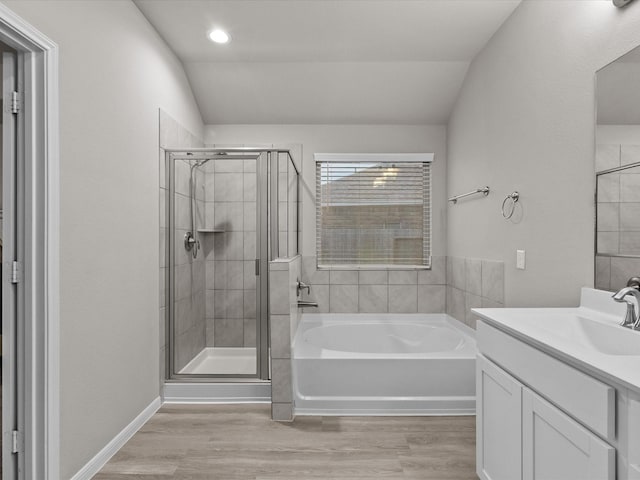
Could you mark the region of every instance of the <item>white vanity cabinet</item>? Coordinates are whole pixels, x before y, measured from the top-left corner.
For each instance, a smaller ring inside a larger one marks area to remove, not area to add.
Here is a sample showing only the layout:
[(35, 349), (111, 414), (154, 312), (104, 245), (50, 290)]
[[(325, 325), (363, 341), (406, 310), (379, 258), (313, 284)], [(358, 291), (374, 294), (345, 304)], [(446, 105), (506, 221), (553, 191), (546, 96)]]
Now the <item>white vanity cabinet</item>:
[(483, 322), (478, 322), (477, 399), (477, 473), (481, 480), (616, 480), (616, 436), (615, 427), (616, 397), (614, 388), (593, 378)]
[(525, 387), (523, 392), (522, 427), (522, 480), (615, 480), (615, 449), (556, 408)]
[(479, 354), (477, 361), (476, 390), (477, 399), (476, 404), (476, 415), (477, 425), (476, 434), (477, 456), (476, 463), (478, 476), (483, 480), (517, 480), (522, 478), (522, 396), (523, 388), (522, 384)]

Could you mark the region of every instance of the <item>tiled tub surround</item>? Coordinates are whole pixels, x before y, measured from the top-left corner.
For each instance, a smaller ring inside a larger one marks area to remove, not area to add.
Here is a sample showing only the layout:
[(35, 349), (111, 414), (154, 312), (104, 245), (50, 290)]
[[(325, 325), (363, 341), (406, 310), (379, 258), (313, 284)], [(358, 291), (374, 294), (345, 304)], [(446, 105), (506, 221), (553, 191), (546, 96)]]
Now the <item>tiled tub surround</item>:
[(304, 281), (311, 285), (311, 294), (306, 299), (317, 301), (320, 308), (308, 309), (310, 313), (441, 313), (445, 312), (446, 290), (446, 278), (445, 257), (433, 257), (431, 270), (317, 270), (316, 265), (316, 257), (302, 257), (302, 273)]
[(469, 309), (482, 307), (491, 308), (499, 308), (504, 306), (504, 262), (487, 260), (456, 257), (447, 257), (447, 280), (446, 313), (475, 329), (476, 316)]
[(269, 268), (270, 298), (270, 324), (271, 364), (272, 420), (283, 421), (293, 421), (293, 401), (291, 355), (291, 346), (300, 318), (300, 310), (297, 306), (297, 280), (301, 278), (301, 256), (296, 256), (289, 259), (280, 259), (270, 262)]
[(478, 306), (502, 306), (504, 302), (504, 262), (434, 256), (430, 270), (317, 270), (315, 257), (302, 257), (302, 279), (311, 285), (311, 293), (303, 298), (318, 302), (319, 308), (304, 309), (310, 313), (446, 313), (472, 327), (475, 323), (469, 309)]
[[(159, 239), (160, 295), (159, 328), (160, 336), (159, 340), (160, 346), (160, 385), (162, 386), (166, 377), (165, 371), (168, 339), (166, 333), (168, 298), (168, 263), (169, 259), (168, 246), (168, 197), (169, 191), (167, 182), (168, 174), (165, 153), (165, 148), (195, 148), (204, 146), (201, 138), (191, 133), (163, 110), (159, 109), (159, 214), (160, 226)], [(178, 335), (177, 348), (182, 359), (178, 364), (190, 360), (189, 356), (191, 351), (195, 355), (203, 342), (197, 337), (196, 332), (201, 331), (204, 324), (204, 291), (196, 293), (197, 285), (204, 285), (194, 280), (204, 276), (204, 263), (197, 264), (177, 255), (176, 263), (180, 262), (180, 268), (176, 268), (176, 273), (180, 270), (180, 281), (175, 284), (179, 285), (182, 302), (176, 302), (176, 306), (188, 311), (179, 313), (186, 315), (186, 321), (181, 323), (178, 329), (182, 333)], [(188, 188), (185, 192), (184, 183), (181, 188), (182, 196), (188, 196)], [(196, 290), (191, 289), (195, 284)], [(184, 217), (179, 220), (183, 223)]]
[(205, 218), (200, 228), (221, 230), (219, 233), (208, 233), (200, 235), (206, 260), (206, 314), (207, 322), (206, 341), (208, 347), (255, 347), (256, 331), (256, 278), (255, 274), (256, 244), (256, 160), (215, 160), (203, 166), (205, 178)]
[[(617, 172), (609, 173), (598, 176), (597, 222), (597, 252), (601, 254), (618, 255), (640, 255), (640, 167), (635, 167)], [(640, 162), (640, 145), (599, 144), (596, 149), (596, 172)]]

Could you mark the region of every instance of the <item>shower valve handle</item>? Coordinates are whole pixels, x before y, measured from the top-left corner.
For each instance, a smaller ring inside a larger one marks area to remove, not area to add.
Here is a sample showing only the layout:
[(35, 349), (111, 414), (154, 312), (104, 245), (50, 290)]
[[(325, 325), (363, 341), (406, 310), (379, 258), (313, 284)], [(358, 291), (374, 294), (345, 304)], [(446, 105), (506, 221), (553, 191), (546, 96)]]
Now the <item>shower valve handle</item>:
[(191, 250), (197, 242), (197, 241), (192, 232), (187, 232), (184, 236), (184, 244), (185, 248), (187, 251), (191, 251)]
[(311, 294), (310, 293), (310, 285), (308, 285), (302, 282), (298, 279), (297, 282), (297, 296), (300, 296), (301, 291), (305, 289), (307, 290), (307, 295)]

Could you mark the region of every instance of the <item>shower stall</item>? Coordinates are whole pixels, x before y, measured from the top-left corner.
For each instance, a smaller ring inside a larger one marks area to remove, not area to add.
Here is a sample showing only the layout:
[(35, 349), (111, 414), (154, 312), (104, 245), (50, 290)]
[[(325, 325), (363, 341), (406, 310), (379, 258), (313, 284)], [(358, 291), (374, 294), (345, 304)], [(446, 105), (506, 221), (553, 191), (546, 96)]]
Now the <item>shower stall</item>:
[(269, 348), (269, 300), (268, 265), (270, 260), (297, 255), (299, 240), (299, 172), (290, 151), (285, 149), (231, 148), (200, 148), (196, 149), (167, 149), (165, 158), (168, 186), (166, 251), (168, 306), (166, 315), (167, 363), (167, 380), (176, 381), (247, 379), (270, 379)]

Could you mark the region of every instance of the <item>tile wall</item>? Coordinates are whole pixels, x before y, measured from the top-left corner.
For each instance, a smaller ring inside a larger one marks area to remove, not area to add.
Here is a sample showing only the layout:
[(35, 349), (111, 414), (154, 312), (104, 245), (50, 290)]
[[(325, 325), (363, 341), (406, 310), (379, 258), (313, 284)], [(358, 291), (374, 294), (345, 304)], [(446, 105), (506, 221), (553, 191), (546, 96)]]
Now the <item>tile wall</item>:
[(316, 257), (306, 257), (302, 258), (302, 279), (312, 286), (310, 295), (304, 298), (318, 302), (320, 308), (306, 309), (310, 312), (327, 313), (440, 313), (445, 311), (446, 291), (446, 264), (445, 257), (432, 257), (432, 270), (317, 270), (316, 265)]
[[(289, 258), (295, 256), (298, 251), (298, 230), (297, 213), (296, 208), (300, 208), (295, 170), (285, 153), (279, 154), (278, 171), (278, 214), (279, 246), (278, 258)], [(298, 154), (297, 151), (301, 150), (301, 146), (288, 146), (282, 148), (292, 148), (291, 152), (294, 157)]]
[(256, 333), (256, 278), (255, 274), (256, 242), (256, 160), (215, 160), (203, 166), (205, 177), (205, 217), (202, 228), (219, 230), (219, 233), (207, 233), (200, 236), (203, 244), (206, 260), (206, 342), (208, 347), (255, 347)]
[[(256, 232), (257, 184), (257, 160), (216, 160), (203, 166), (205, 174), (205, 215), (204, 228), (222, 231), (201, 236), (206, 254), (206, 289), (207, 347), (254, 347), (256, 339), (256, 313), (257, 307), (255, 265), (257, 254)], [(278, 257), (287, 258), (295, 255), (297, 250), (297, 218), (294, 206), (298, 202), (295, 173), (285, 154), (280, 154), (278, 163), (279, 247)], [(301, 154), (301, 145), (244, 145), (212, 144), (207, 146), (213, 148), (251, 147), (260, 148), (290, 148), (294, 157)]]
[[(618, 172), (605, 174), (598, 176), (597, 224), (597, 243), (598, 253), (613, 255), (621, 254), (630, 255), (640, 255), (640, 167), (635, 167)], [(624, 145), (603, 144), (597, 145), (596, 154), (596, 172), (625, 165), (640, 162), (640, 145)]]
[[(181, 161), (174, 162), (175, 174), (175, 256), (174, 265), (175, 287), (174, 291), (175, 305), (174, 323), (176, 339), (175, 344), (175, 367), (178, 372), (205, 347), (205, 261), (202, 251), (198, 252), (198, 256), (194, 259), (192, 253), (186, 250), (183, 245), (185, 234), (191, 230), (190, 190), (191, 162)], [(200, 224), (204, 216), (204, 173), (196, 168), (193, 172), (196, 187), (195, 192), (196, 200), (194, 204), (195, 210), (196, 224)]]
[[(175, 267), (176, 277), (176, 318), (184, 319), (176, 325), (176, 366), (179, 370), (204, 347), (205, 331), (204, 256), (202, 255), (194, 262), (184, 249), (176, 249)], [(168, 171), (165, 159), (165, 148), (191, 148), (204, 146), (202, 140), (188, 131), (160, 108), (159, 115), (159, 180), (160, 230), (159, 234), (160, 248), (159, 262), (160, 268), (160, 340), (160, 377), (162, 386), (166, 377), (166, 357), (168, 347), (166, 333), (168, 298), (168, 207), (169, 203), (168, 192)], [(176, 244), (180, 244), (189, 222), (189, 190), (188, 186), (189, 168), (183, 161), (176, 169)], [(198, 195), (198, 212), (202, 217), (204, 210), (203, 189)], [(199, 178), (198, 184), (203, 186), (204, 176)]]
[(447, 257), (446, 267), (447, 273), (446, 313), (475, 329), (476, 316), (471, 313), (470, 308), (499, 308), (504, 306), (504, 262), (487, 260), (456, 257)]
[[(595, 288), (614, 291), (626, 286), (628, 278), (640, 275), (640, 258), (626, 257), (621, 255), (640, 255), (640, 167), (635, 167), (619, 172), (606, 174), (598, 176), (597, 221), (597, 253), (595, 259)], [(596, 173), (620, 166), (640, 162), (640, 145), (616, 144), (598, 144), (596, 148)]]
[[(300, 208), (301, 200), (298, 195), (295, 170), (285, 153), (280, 153), (278, 160), (278, 187), (279, 223), (278, 227), (279, 233), (279, 249), (276, 258), (289, 258), (295, 256), (298, 251), (298, 226), (296, 206)], [(302, 144), (207, 144), (206, 146), (212, 148), (251, 148), (289, 150), (293, 158), (297, 160), (299, 166), (302, 158)], [(270, 171), (267, 183), (270, 185)]]
[(269, 272), (270, 292), (270, 319), (272, 406), (272, 419), (279, 421), (293, 421), (293, 401), (292, 378), (291, 349), (292, 340), (298, 325), (301, 310), (297, 307), (297, 280), (302, 276), (301, 256), (296, 256), (288, 259), (280, 259), (270, 262)]
[(632, 277), (640, 276), (640, 258), (602, 255), (596, 255), (595, 260), (595, 288), (610, 291), (616, 291), (626, 286), (628, 279)]
[(426, 270), (317, 270), (315, 257), (302, 257), (302, 279), (312, 286), (310, 295), (304, 294), (304, 299), (317, 301), (320, 307), (304, 309), (312, 313), (447, 313), (475, 328), (475, 322), (469, 312), (470, 307), (499, 307), (504, 305), (504, 263), (500, 262), (439, 256), (432, 258), (432, 269)]

